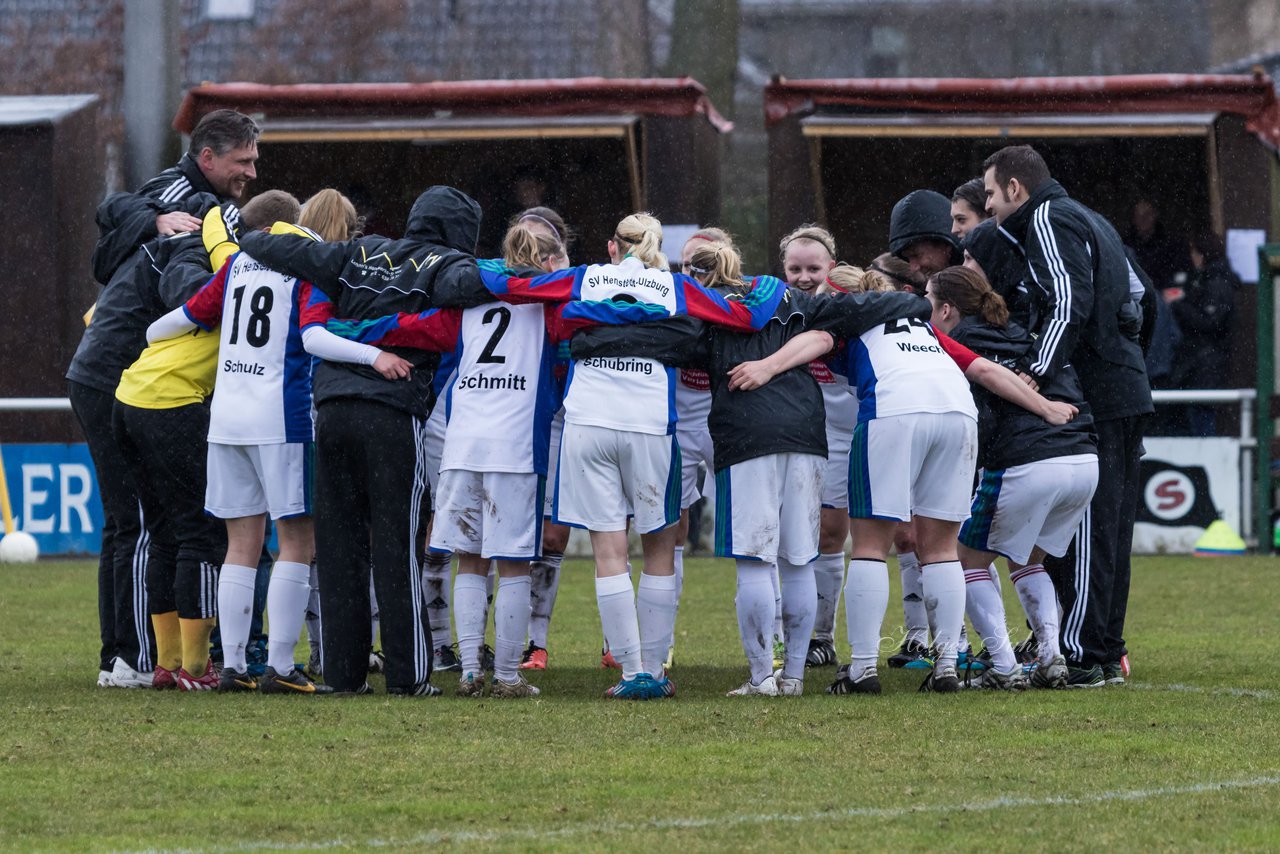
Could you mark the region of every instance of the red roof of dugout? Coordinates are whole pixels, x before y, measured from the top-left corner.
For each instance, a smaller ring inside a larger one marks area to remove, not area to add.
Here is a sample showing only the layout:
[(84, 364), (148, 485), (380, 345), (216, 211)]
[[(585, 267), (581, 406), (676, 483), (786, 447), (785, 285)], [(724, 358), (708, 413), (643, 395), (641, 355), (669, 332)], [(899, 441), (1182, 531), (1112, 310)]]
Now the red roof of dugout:
[(793, 113), (810, 111), (825, 106), (845, 106), (876, 112), (981, 113), (1146, 113), (1225, 112), (1245, 116), (1247, 128), (1273, 149), (1280, 148), (1280, 110), (1273, 82), (1267, 75), (1152, 74), (1148, 75), (990, 79), (966, 78), (892, 78), (800, 80), (780, 80), (766, 85), (764, 98), (766, 121), (770, 125)]
[(266, 85), (251, 83), (205, 83), (187, 92), (172, 125), (176, 130), (189, 134), (200, 117), (211, 111), (226, 108), (281, 117), (317, 116), (332, 117), (376, 117), (403, 116), (406, 111), (447, 111), (461, 116), (493, 115), (553, 117), (571, 115), (629, 114), (681, 117), (701, 114), (719, 131), (728, 132), (733, 126), (715, 110), (702, 84), (689, 77), (628, 79), (583, 78), (526, 80), (482, 80), (418, 83)]

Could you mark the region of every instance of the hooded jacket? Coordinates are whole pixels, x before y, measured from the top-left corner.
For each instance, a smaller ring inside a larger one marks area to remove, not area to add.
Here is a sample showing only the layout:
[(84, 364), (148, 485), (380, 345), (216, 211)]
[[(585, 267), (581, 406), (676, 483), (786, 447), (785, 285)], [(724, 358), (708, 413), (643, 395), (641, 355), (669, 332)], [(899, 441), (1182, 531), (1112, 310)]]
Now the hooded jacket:
[[(333, 302), (336, 317), (364, 321), (402, 312), (415, 314), (440, 305), (468, 306), (490, 301), (494, 298), (482, 284), (473, 254), (479, 233), (481, 206), (459, 189), (434, 185), (418, 197), (411, 209), (403, 238), (396, 240), (374, 235), (336, 243), (319, 243), (302, 236), (254, 232), (240, 236), (240, 248), (274, 270), (309, 281)], [(441, 355), (417, 349), (388, 347), (392, 351), (415, 366), (408, 380), (385, 381), (371, 366), (324, 362), (315, 371), (313, 389), (317, 405), (333, 399), (354, 398), (375, 401), (425, 419), (434, 404), (433, 376)]]
[[(1051, 425), (1040, 417), (977, 386), (972, 389), (979, 416), (979, 467), (989, 470), (999, 470), (1042, 460), (1097, 452), (1093, 419), (1073, 370), (1068, 365), (1042, 386), (1039, 392), (1047, 399), (1074, 404), (1080, 411), (1073, 420), (1062, 426)], [(965, 317), (949, 334), (952, 339), (968, 347), (979, 355), (1011, 369), (1015, 368), (1033, 342), (1025, 329), (1011, 321), (1003, 327), (993, 326), (973, 317)]]
[(1003, 298), (1009, 310), (1011, 320), (1024, 328), (1028, 326), (1030, 319), (1030, 304), (1026, 282), (1026, 262), (1019, 249), (1008, 239), (1000, 234), (998, 224), (991, 218), (980, 223), (968, 232), (962, 242), (963, 248), (980, 266), (993, 290)]
[(916, 190), (895, 203), (891, 213), (889, 241), (890, 252), (900, 256), (902, 251), (912, 243), (926, 239), (941, 241), (951, 246), (952, 264), (959, 264), (962, 259), (959, 240), (951, 233), (950, 201), (939, 193), (929, 190)]
[(1129, 264), (1119, 235), (1103, 217), (1071, 198), (1058, 182), (1049, 180), (1032, 192), (1029, 200), (1002, 222), (1002, 232), (1020, 248), (1026, 259), (1032, 308), (1031, 330), (1034, 342), (1017, 367), (1042, 383), (1073, 364), (1096, 421), (1151, 413), (1153, 408), (1143, 355), (1137, 339), (1141, 322), (1135, 307), (1133, 281), (1139, 296), (1144, 288)]

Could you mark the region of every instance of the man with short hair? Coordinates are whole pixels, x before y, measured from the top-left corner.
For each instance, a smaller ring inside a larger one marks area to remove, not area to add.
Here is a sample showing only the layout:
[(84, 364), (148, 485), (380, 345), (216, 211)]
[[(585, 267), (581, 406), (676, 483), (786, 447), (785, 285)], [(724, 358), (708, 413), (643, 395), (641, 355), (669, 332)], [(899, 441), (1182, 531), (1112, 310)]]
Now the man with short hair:
[(1062, 643), (1069, 669), (1068, 684), (1078, 688), (1123, 683), (1128, 660), (1123, 631), (1128, 595), (1133, 524), (1137, 508), (1144, 422), (1154, 409), (1137, 332), (1141, 316), (1135, 305), (1145, 289), (1128, 261), (1119, 234), (1103, 217), (1071, 198), (1051, 176), (1043, 158), (1029, 146), (1009, 146), (989, 156), (983, 165), (987, 205), (1007, 238), (1016, 242), (1026, 258), (1032, 309), (1031, 328), (1037, 339), (1021, 362), (1024, 377), (1039, 385), (1069, 364), (1075, 368), (1094, 419), (1098, 440), (1100, 478), (1092, 503), (1076, 535), (1074, 566), (1061, 567), (1055, 579), (1064, 611)]
[(947, 267), (960, 264), (963, 258), (959, 240), (952, 232), (951, 203), (944, 195), (931, 190), (916, 190), (896, 202), (891, 214), (889, 241), (890, 252), (910, 264), (912, 271), (928, 277)]

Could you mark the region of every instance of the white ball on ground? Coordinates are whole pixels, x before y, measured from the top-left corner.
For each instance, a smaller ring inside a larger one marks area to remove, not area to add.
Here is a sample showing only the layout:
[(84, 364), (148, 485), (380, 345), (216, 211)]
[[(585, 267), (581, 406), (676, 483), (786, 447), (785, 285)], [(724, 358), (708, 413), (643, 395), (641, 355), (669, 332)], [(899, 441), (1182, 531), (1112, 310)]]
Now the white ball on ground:
[(0, 538), (0, 563), (34, 563), (38, 559), (39, 551), (37, 542), (33, 536), (25, 532), (15, 531)]

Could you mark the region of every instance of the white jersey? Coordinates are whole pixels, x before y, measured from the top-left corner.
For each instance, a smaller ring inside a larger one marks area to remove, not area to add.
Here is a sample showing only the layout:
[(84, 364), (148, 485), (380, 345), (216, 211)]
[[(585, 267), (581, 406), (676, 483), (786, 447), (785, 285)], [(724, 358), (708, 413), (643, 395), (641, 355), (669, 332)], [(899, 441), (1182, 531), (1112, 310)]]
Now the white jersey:
[(930, 325), (924, 321), (900, 319), (878, 326), (847, 342), (845, 349), (830, 364), (846, 377), (859, 402), (857, 419), (860, 423), (887, 416), (920, 413), (959, 412), (977, 421), (977, 413), (968, 382), (952, 357), (944, 350)]
[(463, 311), (456, 373), (443, 398), (447, 422), (440, 470), (547, 474), (550, 422), (558, 403), (552, 381), (553, 348), (548, 337), (543, 304), (489, 303)]
[[(651, 358), (599, 356), (572, 360), (564, 399), (565, 422), (656, 435), (672, 434), (677, 418), (675, 400), (676, 371)], [(655, 316), (671, 316), (677, 312), (677, 295), (675, 281), (670, 273), (645, 267), (638, 259), (627, 257), (618, 265), (591, 265), (583, 272), (578, 299), (585, 301), (606, 301), (619, 296), (665, 308), (665, 314)]]
[(245, 253), (238, 253), (184, 307), (189, 318), (206, 329), (220, 323), (220, 338), (215, 387), (211, 406), (208, 442), (235, 445), (260, 445), (313, 441), (311, 378), (313, 357), (304, 350), (299, 325), (299, 307), (304, 283), (269, 269)]

